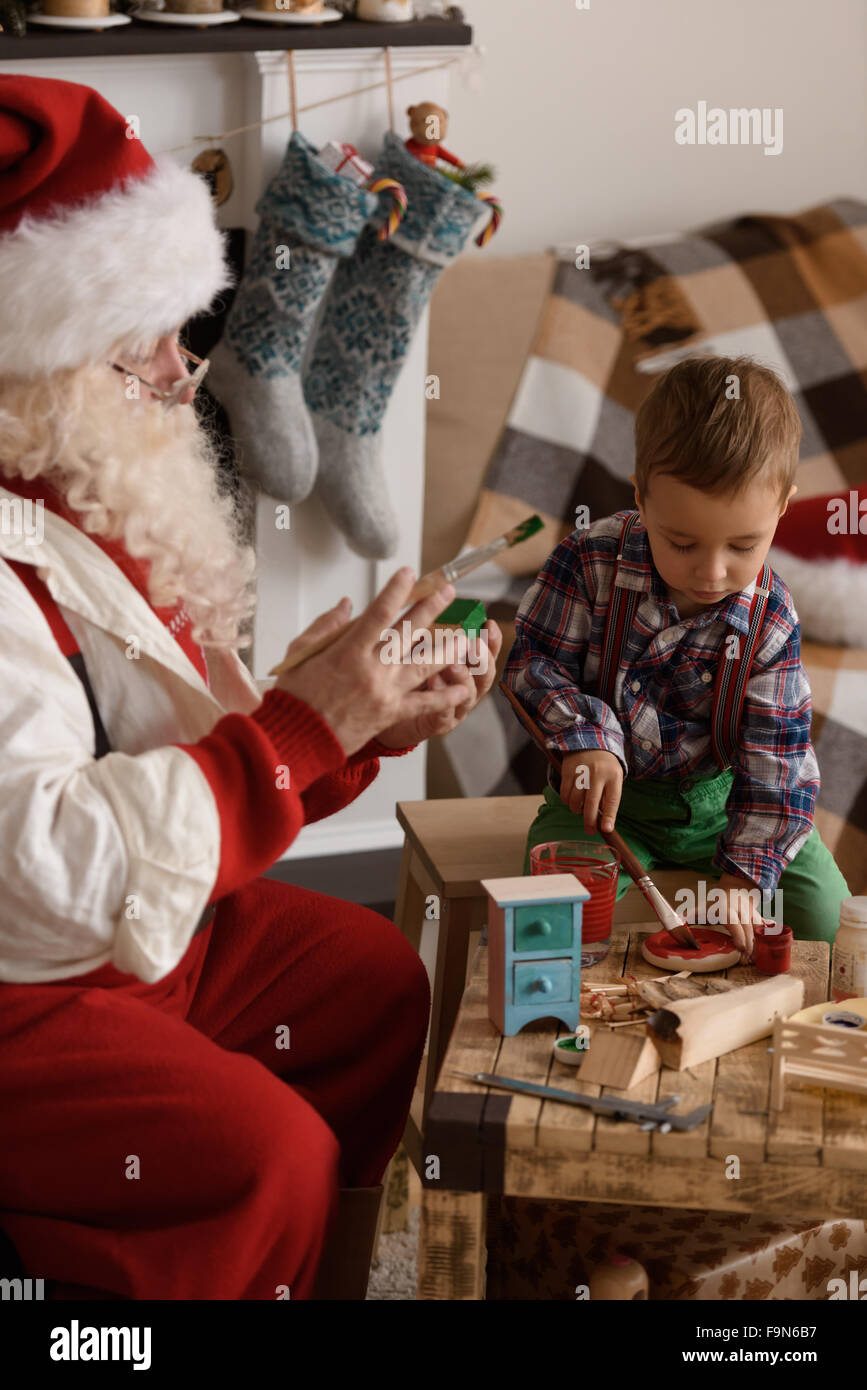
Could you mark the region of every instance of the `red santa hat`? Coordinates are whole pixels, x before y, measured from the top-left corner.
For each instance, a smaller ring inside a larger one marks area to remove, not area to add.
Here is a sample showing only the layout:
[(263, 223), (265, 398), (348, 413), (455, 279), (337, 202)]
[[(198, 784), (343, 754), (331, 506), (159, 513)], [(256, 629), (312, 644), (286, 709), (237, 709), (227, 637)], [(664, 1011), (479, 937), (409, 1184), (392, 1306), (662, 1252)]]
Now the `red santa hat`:
[(3, 76), (0, 84), (0, 375), (41, 376), (101, 359), (118, 340), (133, 354), (209, 305), (215, 294), (233, 282), (205, 180), (165, 158), (152, 159), (123, 116), (91, 88), (76, 83), (23, 75)]
[(867, 484), (842, 490), (836, 494), (793, 501), (780, 521), (768, 560), (790, 589), (805, 638), (831, 644), (867, 647)]

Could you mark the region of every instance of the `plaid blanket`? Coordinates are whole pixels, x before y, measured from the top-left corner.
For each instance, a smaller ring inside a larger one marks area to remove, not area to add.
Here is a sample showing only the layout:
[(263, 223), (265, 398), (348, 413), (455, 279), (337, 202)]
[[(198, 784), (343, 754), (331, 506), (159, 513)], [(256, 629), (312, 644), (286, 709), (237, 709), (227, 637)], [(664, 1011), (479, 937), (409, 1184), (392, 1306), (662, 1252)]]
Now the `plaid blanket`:
[[(513, 617), (517, 603), (555, 546), (575, 528), (575, 507), (586, 504), (592, 521), (634, 504), (628, 478), (634, 465), (633, 419), (652, 384), (654, 375), (688, 353), (751, 354), (777, 369), (794, 395), (804, 428), (798, 482), (801, 497), (840, 493), (867, 480), (867, 202), (841, 199), (791, 217), (749, 215), (645, 247), (621, 247), (592, 255), (587, 269), (561, 262), (500, 440), (494, 452), (466, 544), (480, 544), (537, 510), (547, 523), (538, 536), (463, 580), (458, 591), (488, 601), (489, 613), (504, 625), (504, 660), (514, 638)], [(867, 891), (867, 652), (807, 642), (802, 653), (813, 691), (813, 740), (823, 776), (816, 822), (854, 893)], [(449, 762), (465, 796), (520, 794), (542, 789), (547, 764), (496, 693), (447, 740)]]
[(503, 432), (492, 459), (466, 544), (473, 545), (499, 534), (534, 510), (548, 523), (538, 536), (467, 581), (476, 597), (518, 600), (525, 585), (514, 577), (535, 573), (556, 544), (574, 528), (576, 507), (587, 505), (591, 522), (632, 504), (633, 416), (659, 373), (684, 356), (697, 354), (752, 355), (778, 371), (795, 398), (803, 426), (798, 484), (801, 497), (844, 491), (867, 478), (867, 202), (842, 198), (793, 216), (748, 215), (649, 246), (592, 252), (587, 269), (561, 262)]

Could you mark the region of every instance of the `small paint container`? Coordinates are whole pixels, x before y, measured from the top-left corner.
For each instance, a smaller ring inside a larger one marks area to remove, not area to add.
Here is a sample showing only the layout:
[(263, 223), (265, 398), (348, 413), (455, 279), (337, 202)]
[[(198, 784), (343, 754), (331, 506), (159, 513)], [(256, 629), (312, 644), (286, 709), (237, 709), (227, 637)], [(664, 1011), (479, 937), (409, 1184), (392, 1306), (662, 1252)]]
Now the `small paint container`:
[(775, 975), (788, 972), (791, 967), (791, 951), (793, 939), (792, 929), (774, 922), (767, 922), (754, 928), (754, 947), (753, 964), (759, 972), (768, 975)]
[(572, 1066), (580, 1066), (583, 1059), (587, 1054), (587, 1041), (586, 1037), (579, 1039), (577, 1035), (569, 1035), (557, 1039), (553, 1046), (553, 1053), (556, 1060), (562, 1064)]

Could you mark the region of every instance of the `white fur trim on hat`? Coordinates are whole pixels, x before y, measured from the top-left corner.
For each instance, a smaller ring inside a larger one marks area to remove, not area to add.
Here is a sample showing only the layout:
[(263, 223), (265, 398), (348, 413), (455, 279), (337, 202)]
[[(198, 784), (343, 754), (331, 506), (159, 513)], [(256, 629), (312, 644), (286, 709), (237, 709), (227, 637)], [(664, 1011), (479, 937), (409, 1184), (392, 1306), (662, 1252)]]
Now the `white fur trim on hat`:
[(0, 375), (43, 376), (98, 360), (119, 340), (132, 352), (144, 351), (150, 343), (208, 307), (215, 294), (233, 282), (225, 256), (223, 237), (215, 225), (213, 204), (204, 179), (169, 160), (159, 160), (146, 176), (130, 180), (97, 198), (38, 218), (24, 217), (14, 231), (0, 235)]
[(854, 564), (844, 558), (807, 560), (773, 547), (768, 556), (768, 561), (790, 590), (800, 622), (803, 638), (834, 645), (867, 646), (867, 566)]

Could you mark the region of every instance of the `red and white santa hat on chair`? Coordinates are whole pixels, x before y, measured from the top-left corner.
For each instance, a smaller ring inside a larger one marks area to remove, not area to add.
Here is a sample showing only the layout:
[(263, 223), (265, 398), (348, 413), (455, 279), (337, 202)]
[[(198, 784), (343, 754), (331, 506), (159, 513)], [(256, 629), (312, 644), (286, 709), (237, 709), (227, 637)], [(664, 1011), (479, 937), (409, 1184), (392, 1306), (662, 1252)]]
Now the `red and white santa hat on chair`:
[(24, 75), (0, 76), (0, 373), (34, 378), (99, 360), (120, 340), (131, 353), (143, 352), (151, 342), (209, 306), (214, 296), (233, 282), (205, 180), (165, 158), (152, 159), (123, 116), (93, 89), (76, 83)]
[(831, 645), (867, 646), (867, 485), (861, 485), (830, 495), (793, 501), (780, 521), (768, 560), (790, 589), (805, 638)]

